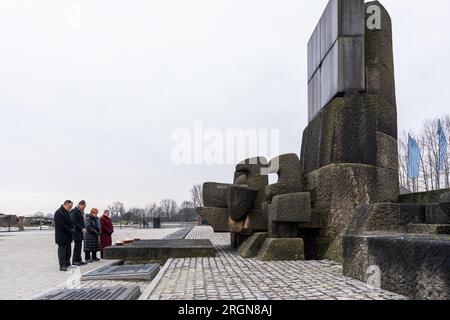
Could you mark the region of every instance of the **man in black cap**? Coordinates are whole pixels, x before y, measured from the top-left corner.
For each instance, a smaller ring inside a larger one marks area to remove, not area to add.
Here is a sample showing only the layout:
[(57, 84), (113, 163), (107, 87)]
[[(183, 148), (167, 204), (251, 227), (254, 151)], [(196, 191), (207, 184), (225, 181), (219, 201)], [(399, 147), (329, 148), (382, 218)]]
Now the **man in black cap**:
[(73, 206), (73, 202), (67, 199), (62, 206), (56, 211), (54, 215), (55, 235), (55, 241), (58, 246), (58, 256), (60, 268), (60, 271), (67, 271), (67, 269), (70, 265), (71, 249), (72, 236), (73, 232), (71, 219), (70, 212)]
[(71, 212), (71, 218), (74, 231), (73, 235), (74, 247), (72, 261), (72, 265), (79, 266), (87, 264), (82, 261), (81, 253), (82, 249), (82, 243), (84, 235), (86, 231), (84, 220), (84, 211), (86, 207), (86, 201), (82, 200)]

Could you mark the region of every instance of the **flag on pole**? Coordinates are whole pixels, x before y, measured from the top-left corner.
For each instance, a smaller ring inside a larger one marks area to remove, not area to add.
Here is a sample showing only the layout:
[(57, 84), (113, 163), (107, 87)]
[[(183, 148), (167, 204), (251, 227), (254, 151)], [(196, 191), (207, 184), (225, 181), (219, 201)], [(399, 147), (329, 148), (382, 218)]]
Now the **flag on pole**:
[(448, 143), (446, 137), (445, 132), (441, 124), (441, 122), (439, 119), (438, 126), (439, 146), (439, 171), (443, 172), (445, 169), (445, 161)]
[(420, 149), (415, 139), (408, 135), (408, 178), (419, 178), (420, 174)]

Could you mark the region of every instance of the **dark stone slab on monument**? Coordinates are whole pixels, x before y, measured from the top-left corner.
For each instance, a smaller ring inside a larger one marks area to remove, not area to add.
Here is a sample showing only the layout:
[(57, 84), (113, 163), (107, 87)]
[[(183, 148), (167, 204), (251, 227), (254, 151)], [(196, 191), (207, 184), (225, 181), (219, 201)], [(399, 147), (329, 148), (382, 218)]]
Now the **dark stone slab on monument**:
[(160, 269), (159, 264), (141, 264), (137, 265), (108, 265), (91, 271), (82, 275), (81, 277), (81, 281), (94, 280), (145, 280), (150, 281), (156, 276)]
[(425, 192), (415, 193), (403, 194), (398, 197), (398, 202), (401, 203), (417, 203), (424, 204), (439, 203), (442, 194), (450, 192), (450, 189), (442, 189), (440, 190), (431, 191)]
[(441, 195), (439, 202), (441, 210), (449, 217), (450, 217), (450, 192), (446, 192)]
[(227, 208), (228, 206), (227, 200), (228, 196), (229, 188), (230, 184), (218, 183), (211, 182), (207, 182), (203, 184), (203, 196), (205, 208), (206, 207)]
[(104, 259), (140, 261), (163, 261), (172, 258), (207, 257), (215, 257), (216, 249), (209, 239), (204, 239), (197, 240), (189, 239), (181, 239), (176, 240), (165, 239), (161, 240), (143, 240), (121, 246), (113, 246), (105, 248), (104, 253)]
[(269, 220), (273, 222), (285, 222), (302, 223), (306, 223), (311, 221), (311, 198), (309, 193), (304, 192), (302, 193), (293, 193), (275, 196), (272, 202), (269, 206)]
[(348, 229), (348, 233), (356, 234), (366, 232), (380, 231), (381, 232), (408, 232), (408, 226), (411, 224), (420, 224), (425, 223), (425, 206), (418, 204), (379, 203), (368, 205), (361, 205), (358, 210), (357, 214)]
[(368, 276), (367, 271), (370, 266), (376, 266), (380, 268), (381, 274), (381, 287), (386, 290), (417, 299), (439, 299), (446, 300), (450, 299), (450, 236), (438, 235), (424, 235), (402, 234), (385, 235), (379, 234), (368, 234), (366, 235), (348, 235), (343, 238), (344, 257), (343, 270), (344, 275), (366, 282)]
[(407, 228), (407, 232), (413, 234), (427, 234), (446, 235), (450, 235), (450, 225), (430, 224), (409, 224)]
[(62, 289), (51, 292), (41, 297), (37, 298), (37, 300), (137, 300), (141, 293), (139, 286), (123, 286), (121, 287), (90, 288), (80, 289)]
[(450, 224), (450, 216), (443, 212), (441, 208), (439, 203), (434, 203), (436, 204), (426, 204), (425, 207), (425, 223), (430, 224)]

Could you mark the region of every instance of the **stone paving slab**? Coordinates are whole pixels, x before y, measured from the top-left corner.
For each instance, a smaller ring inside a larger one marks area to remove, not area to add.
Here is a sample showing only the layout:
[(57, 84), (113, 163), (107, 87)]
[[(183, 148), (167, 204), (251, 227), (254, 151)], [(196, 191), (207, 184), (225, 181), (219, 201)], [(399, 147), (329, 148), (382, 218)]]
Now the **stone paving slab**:
[(249, 300), (381, 300), (407, 299), (405, 297), (379, 289), (370, 287), (365, 283), (343, 276), (341, 264), (330, 261), (300, 261), (264, 262), (253, 259), (245, 259), (240, 257), (230, 247), (230, 233), (214, 233), (211, 227), (195, 227), (187, 237), (189, 239), (210, 239), (216, 247), (218, 251), (216, 258), (184, 258), (172, 260), (149, 297), (150, 300), (182, 299), (195, 300), (232, 300), (236, 299)]

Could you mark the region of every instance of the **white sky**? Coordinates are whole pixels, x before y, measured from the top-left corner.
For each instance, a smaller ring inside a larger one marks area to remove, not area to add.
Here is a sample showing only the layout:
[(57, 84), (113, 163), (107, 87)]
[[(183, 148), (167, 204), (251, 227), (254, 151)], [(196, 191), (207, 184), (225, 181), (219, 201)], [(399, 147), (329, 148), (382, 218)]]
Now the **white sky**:
[[(307, 123), (306, 48), (307, 42), (328, 0), (132, 0), (128, 1), (98, 0), (81, 1), (43, 0), (0, 1), (0, 213), (32, 214), (37, 211), (52, 212), (67, 198), (76, 201), (86, 198), (89, 207), (95, 206), (101, 209), (117, 199), (127, 206), (140, 206), (166, 198), (172, 198), (179, 202), (190, 198), (189, 190), (193, 184), (208, 181), (232, 182), (233, 166), (176, 166), (171, 162), (172, 132), (178, 128), (192, 129), (194, 121), (201, 120), (204, 127), (222, 129), (280, 129), (281, 153), (299, 152), (302, 132)], [(449, 112), (450, 45), (447, 24), (450, 5), (449, 0), (411, 1), (384, 0), (393, 20), (399, 130), (417, 130), (424, 119)], [(81, 8), (79, 29), (75, 19), (77, 8)]]

